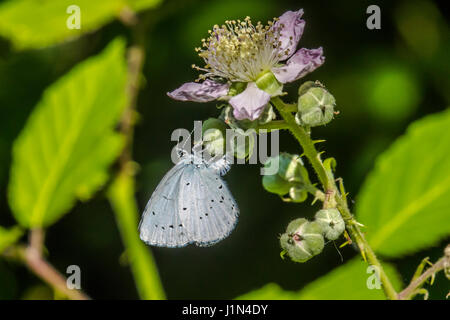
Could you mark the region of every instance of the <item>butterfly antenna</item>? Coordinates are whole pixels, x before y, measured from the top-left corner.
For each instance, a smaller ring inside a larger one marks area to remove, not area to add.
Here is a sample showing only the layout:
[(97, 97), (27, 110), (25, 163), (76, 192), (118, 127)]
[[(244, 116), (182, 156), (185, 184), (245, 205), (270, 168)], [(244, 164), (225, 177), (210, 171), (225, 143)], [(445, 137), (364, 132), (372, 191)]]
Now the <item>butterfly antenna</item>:
[(192, 129), (189, 135), (189, 139), (186, 139), (185, 143), (183, 145), (183, 150), (186, 145), (187, 141), (191, 141), (191, 138), (195, 129), (196, 128)]
[(340, 251), (335, 242), (334, 240), (333, 242), (334, 246), (339, 255), (341, 259), (341, 263), (342, 262), (344, 261), (343, 256)]
[(183, 137), (181, 136), (178, 137), (178, 142), (176, 146), (176, 151), (177, 149), (178, 155), (181, 159), (182, 158), (187, 154), (189, 153), (189, 152), (185, 150), (186, 145), (188, 141), (191, 141), (192, 134), (194, 130), (194, 129), (190, 132), (189, 137), (189, 139), (186, 139), (181, 147), (179, 146), (180, 144), (180, 139)]

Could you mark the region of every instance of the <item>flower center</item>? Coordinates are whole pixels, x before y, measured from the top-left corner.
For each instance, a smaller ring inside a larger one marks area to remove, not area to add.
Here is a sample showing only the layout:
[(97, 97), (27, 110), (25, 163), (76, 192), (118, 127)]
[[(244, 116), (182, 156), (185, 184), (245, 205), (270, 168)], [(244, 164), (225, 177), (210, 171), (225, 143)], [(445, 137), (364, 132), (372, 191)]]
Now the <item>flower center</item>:
[(225, 24), (220, 27), (216, 24), (212, 29), (207, 32), (211, 35), (206, 39), (202, 39), (202, 48), (195, 48), (199, 55), (204, 60), (206, 64), (203, 68), (193, 65), (193, 68), (206, 72), (198, 77), (201, 79), (212, 78), (223, 78), (234, 82), (238, 81), (243, 82), (255, 81), (261, 74), (269, 70), (278, 63), (280, 59), (285, 53), (281, 50), (280, 32), (284, 26), (282, 24), (277, 25), (269, 21), (267, 26), (263, 26), (259, 21), (256, 25), (252, 24), (250, 17), (246, 17), (243, 21), (239, 20), (225, 21)]

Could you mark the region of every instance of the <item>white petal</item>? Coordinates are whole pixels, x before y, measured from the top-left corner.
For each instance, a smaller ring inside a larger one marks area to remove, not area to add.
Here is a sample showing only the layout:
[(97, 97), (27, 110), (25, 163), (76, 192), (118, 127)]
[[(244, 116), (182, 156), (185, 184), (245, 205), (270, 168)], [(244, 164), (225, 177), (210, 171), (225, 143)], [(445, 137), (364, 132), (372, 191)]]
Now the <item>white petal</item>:
[(233, 97), (229, 101), (230, 104), (234, 109), (233, 113), (234, 117), (239, 120), (247, 119), (252, 120), (256, 120), (262, 113), (266, 105), (270, 99), (270, 95), (264, 91), (258, 88), (254, 82), (250, 82), (245, 90), (241, 93)]
[(297, 51), (287, 62), (284, 66), (272, 68), (271, 72), (272, 71), (279, 82), (284, 83), (292, 82), (302, 77), (311, 72), (320, 66), (324, 63), (325, 59), (322, 48), (321, 47), (316, 49), (307, 49), (303, 48)]

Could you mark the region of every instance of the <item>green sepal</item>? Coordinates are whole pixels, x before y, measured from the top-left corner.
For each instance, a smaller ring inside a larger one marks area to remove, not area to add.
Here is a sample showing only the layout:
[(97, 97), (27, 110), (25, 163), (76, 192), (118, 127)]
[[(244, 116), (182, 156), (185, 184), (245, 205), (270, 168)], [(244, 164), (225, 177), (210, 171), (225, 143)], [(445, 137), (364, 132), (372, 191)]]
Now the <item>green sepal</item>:
[(260, 75), (255, 82), (258, 88), (266, 92), (272, 96), (272, 97), (277, 96), (282, 94), (283, 85), (278, 81), (272, 72), (268, 71)]
[(284, 234), (280, 238), (280, 245), (287, 253), (291, 259), (296, 262), (305, 262), (322, 251), (324, 246), (324, 239), (322, 235), (322, 231), (320, 225), (315, 222), (310, 222), (303, 218), (299, 218), (290, 222)]
[(327, 124), (334, 118), (335, 99), (323, 86), (311, 86), (307, 89), (305, 88), (300, 91), (304, 94), (299, 96), (298, 103), (298, 111), (295, 117), (297, 124), (304, 126), (314, 127)]
[(289, 196), (293, 203), (294, 202), (299, 203), (304, 202), (307, 198), (308, 194), (307, 191), (300, 187), (294, 186), (289, 189)]
[(278, 172), (272, 175), (264, 175), (262, 180), (264, 188), (268, 191), (280, 195), (284, 195), (289, 193), (290, 196), (293, 201), (298, 202), (304, 201), (307, 194), (304, 189), (305, 184), (310, 184), (310, 182), (306, 168), (305, 168), (301, 159), (298, 155), (293, 155), (286, 153), (280, 153), (278, 156), (269, 158), (265, 165), (266, 168), (273, 167), (274, 162), (278, 162)]
[(335, 208), (330, 208), (328, 209), (323, 209), (318, 211), (315, 216), (315, 221), (322, 227), (322, 231), (326, 238), (330, 240), (334, 240), (338, 239), (345, 229), (345, 223), (339, 211)]

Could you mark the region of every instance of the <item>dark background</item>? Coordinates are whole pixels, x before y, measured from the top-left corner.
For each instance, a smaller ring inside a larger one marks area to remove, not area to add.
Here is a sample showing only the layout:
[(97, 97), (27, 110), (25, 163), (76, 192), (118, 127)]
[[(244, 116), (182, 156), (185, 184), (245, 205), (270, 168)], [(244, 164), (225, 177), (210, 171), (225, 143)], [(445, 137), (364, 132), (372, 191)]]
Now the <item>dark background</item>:
[[(313, 137), (328, 140), (320, 146), (338, 161), (338, 175), (343, 177), (351, 198), (355, 199), (367, 173), (371, 170), (375, 157), (404, 132), (409, 123), (428, 114), (444, 110), (450, 101), (448, 15), (444, 14), (443, 1), (330, 1), (246, 0), (172, 1), (168, 0), (156, 11), (147, 35), (147, 53), (144, 73), (146, 85), (140, 93), (138, 104), (140, 120), (136, 128), (134, 158), (141, 167), (137, 176), (138, 202), (142, 210), (156, 185), (171, 166), (170, 153), (174, 145), (169, 138), (175, 128), (193, 129), (193, 121), (219, 116), (214, 103), (205, 104), (185, 103), (170, 100), (165, 93), (197, 77), (197, 73), (189, 67), (193, 63), (202, 64), (194, 50), (211, 26), (224, 20), (242, 18), (248, 15), (255, 21), (266, 21), (288, 10), (304, 9), (306, 25), (299, 47), (314, 48), (323, 46), (327, 62), (303, 80), (320, 80), (335, 96), (340, 114), (331, 124), (313, 130)], [(333, 244), (328, 244), (323, 253), (303, 265), (280, 259), (278, 237), (292, 218), (312, 216), (316, 208), (309, 205), (311, 199), (302, 204), (283, 203), (277, 196), (263, 190), (258, 165), (235, 165), (225, 178), (240, 207), (241, 215), (237, 227), (229, 237), (215, 246), (207, 248), (152, 249), (155, 256), (168, 298), (199, 299), (232, 298), (270, 282), (276, 282), (285, 289), (296, 290), (343, 263)], [(45, 88), (83, 59), (102, 50), (109, 41), (120, 34), (127, 35), (127, 30), (120, 22), (115, 22), (76, 41), (39, 51), (13, 52), (6, 40), (0, 38), (0, 224), (7, 227), (14, 223), (6, 198), (11, 145)], [(137, 295), (129, 268), (120, 262), (123, 248), (112, 211), (101, 191), (94, 199), (84, 204), (78, 203), (72, 211), (48, 230), (46, 242), (50, 261), (62, 272), (71, 263), (81, 266), (83, 289), (94, 299), (134, 299)], [(0, 260), (0, 299), (40, 297), (50, 297), (50, 291), (22, 266)], [(423, 257), (430, 256), (432, 261), (442, 255), (444, 242), (437, 247), (394, 261), (406, 283)], [(383, 23), (381, 30), (367, 30), (366, 25), (366, 7), (371, 4), (379, 4)], [(441, 272), (430, 292), (431, 299), (443, 299), (449, 290)], [(280, 135), (280, 151), (300, 153), (298, 145), (287, 132)], [(352, 247), (340, 249), (345, 261), (357, 253)], [(292, 94), (298, 89), (298, 83), (286, 87)]]

